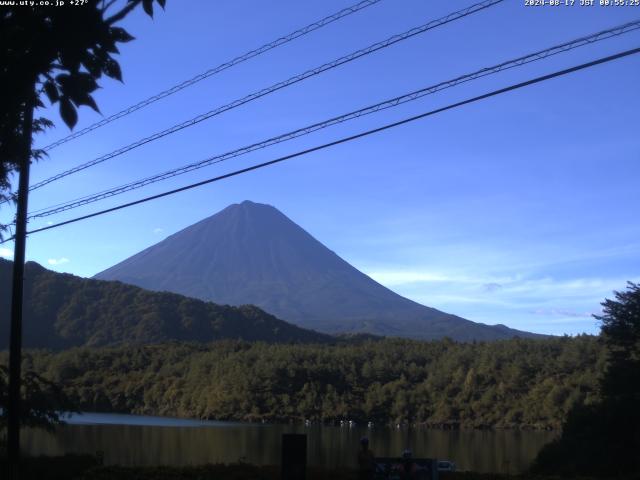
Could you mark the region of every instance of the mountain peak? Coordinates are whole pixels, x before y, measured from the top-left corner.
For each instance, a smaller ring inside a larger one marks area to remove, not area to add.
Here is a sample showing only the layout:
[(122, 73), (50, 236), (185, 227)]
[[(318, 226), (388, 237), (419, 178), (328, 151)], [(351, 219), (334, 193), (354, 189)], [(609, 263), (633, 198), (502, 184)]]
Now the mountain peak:
[(276, 208), (272, 206), (271, 205), (254, 202), (250, 200), (244, 200), (239, 204), (240, 206), (249, 207), (265, 207)]
[(246, 200), (238, 204), (233, 204), (213, 215), (174, 234), (157, 244), (96, 275), (101, 280), (118, 280), (152, 290), (167, 291), (217, 303), (235, 305), (254, 304), (284, 320), (305, 327), (329, 333), (352, 333), (356, 332), (429, 339), (447, 336), (460, 340), (486, 340), (528, 335), (527, 333), (475, 323), (419, 304), (397, 294), (376, 282), (343, 260), (273, 206)]
[(278, 210), (271, 205), (255, 202), (249, 200), (245, 200), (239, 203), (235, 203), (230, 205), (222, 211), (229, 209), (234, 210), (240, 209), (245, 210), (254, 210), (269, 209)]
[(259, 203), (248, 200), (245, 200), (239, 203), (234, 203), (230, 205), (218, 212), (193, 225), (194, 226), (204, 222), (213, 222), (217, 221), (222, 217), (235, 217), (252, 221), (262, 218), (273, 218), (276, 216), (285, 221), (291, 221), (275, 207), (269, 204)]

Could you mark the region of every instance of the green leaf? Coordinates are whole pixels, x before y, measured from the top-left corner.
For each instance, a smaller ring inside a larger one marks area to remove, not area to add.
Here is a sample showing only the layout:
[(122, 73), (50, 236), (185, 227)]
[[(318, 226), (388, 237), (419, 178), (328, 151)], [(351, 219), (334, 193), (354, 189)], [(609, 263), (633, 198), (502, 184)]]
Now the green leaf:
[(80, 67), (80, 63), (79, 52), (72, 49), (66, 49), (60, 51), (60, 58), (62, 65), (64, 69), (74, 73), (78, 71)]
[(55, 79), (58, 83), (64, 90), (64, 88), (68, 83), (70, 79), (71, 78), (69, 74), (60, 74), (55, 77)]
[(115, 43), (115, 41), (106, 43), (108, 42), (103, 43), (102, 47), (106, 52), (111, 53), (116, 53), (114, 54), (120, 53)]
[(42, 158), (49, 157), (48, 153), (45, 151), (41, 149), (33, 149), (31, 153), (33, 159), (37, 161), (41, 160)]
[(74, 83), (81, 89), (89, 93), (94, 91), (98, 88), (98, 84), (91, 74), (82, 72), (74, 76), (73, 79)]
[(44, 117), (41, 117), (34, 119), (32, 125), (33, 132), (37, 133), (41, 133), (45, 131), (46, 129), (51, 128), (54, 126), (53, 122), (52, 122), (48, 119)]
[(84, 105), (91, 107), (95, 112), (101, 113), (95, 101), (91, 95), (87, 94), (81, 97), (75, 98), (74, 97), (73, 101), (77, 106)]
[(111, 37), (114, 41), (119, 42), (125, 43), (134, 40), (135, 38), (127, 32), (124, 28), (116, 27), (111, 27), (109, 30)]
[(50, 120), (44, 117), (40, 117), (36, 119), (33, 121), (35, 127), (36, 123), (39, 127), (43, 129), (50, 128), (54, 127), (54, 123)]
[(142, 1), (144, 11), (151, 17), (153, 17), (153, 0), (143, 0), (143, 3)]
[(89, 94), (98, 88), (97, 82), (95, 80), (90, 74), (84, 72), (80, 72), (69, 76), (59, 76), (58, 79), (60, 82), (60, 89), (63, 96), (71, 100), (76, 106), (83, 105), (87, 105), (97, 111), (98, 109), (94, 101)]
[(97, 57), (92, 54), (87, 52), (83, 59), (82, 63), (89, 73), (95, 78), (99, 78), (102, 74), (102, 70), (100, 67), (100, 63)]
[(71, 101), (68, 97), (62, 97), (60, 100), (60, 114), (63, 120), (67, 126), (72, 130), (76, 124), (78, 119), (77, 112)]
[(44, 84), (44, 90), (47, 96), (52, 104), (56, 103), (59, 99), (59, 92), (57, 87), (53, 81), (49, 80)]
[(103, 64), (103, 70), (106, 75), (112, 78), (114, 78), (122, 82), (122, 75), (121, 70), (119, 64), (114, 60), (108, 57)]

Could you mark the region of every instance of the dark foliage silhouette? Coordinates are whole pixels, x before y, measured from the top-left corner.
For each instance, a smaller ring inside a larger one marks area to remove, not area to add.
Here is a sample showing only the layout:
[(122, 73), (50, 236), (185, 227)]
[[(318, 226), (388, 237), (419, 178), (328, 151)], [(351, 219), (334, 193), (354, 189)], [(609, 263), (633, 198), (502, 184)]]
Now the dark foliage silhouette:
[[(59, 386), (37, 374), (32, 369), (23, 373), (22, 384), (23, 401), (21, 403), (22, 410), (21, 421), (24, 426), (43, 428), (50, 430), (57, 424), (63, 421), (63, 412), (71, 412), (76, 410), (75, 405), (66, 395)], [(0, 364), (0, 433), (6, 426), (7, 405), (8, 397), (8, 369)]]
[(627, 291), (615, 292), (615, 300), (608, 299), (603, 302), (603, 314), (595, 317), (602, 322), (602, 340), (606, 346), (607, 362), (606, 369), (598, 381), (601, 401), (588, 405), (578, 405), (569, 412), (561, 437), (541, 451), (534, 466), (536, 472), (570, 475), (596, 475), (607, 476), (640, 474), (640, 376), (640, 285), (629, 282)]
[[(130, 41), (134, 38), (124, 29), (115, 25), (141, 4), (147, 15), (153, 15), (153, 0), (128, 0), (117, 9), (112, 8), (116, 2), (90, 1), (83, 5), (73, 7), (39, 6), (35, 7), (21, 6), (0, 8), (0, 91), (2, 107), (0, 111), (0, 202), (10, 197), (10, 176), (23, 162), (25, 144), (30, 146), (32, 142), (25, 125), (31, 110), (44, 107), (43, 99), (59, 106), (60, 116), (69, 128), (73, 128), (78, 120), (78, 108), (83, 105), (98, 111), (98, 107), (91, 94), (98, 88), (98, 80), (104, 75), (122, 81), (122, 72), (114, 56), (118, 52), (118, 44)], [(32, 135), (54, 126), (48, 118), (34, 116)], [(31, 158), (39, 159), (45, 154), (42, 150), (34, 150)], [(167, 0), (154, 0), (163, 8)]]

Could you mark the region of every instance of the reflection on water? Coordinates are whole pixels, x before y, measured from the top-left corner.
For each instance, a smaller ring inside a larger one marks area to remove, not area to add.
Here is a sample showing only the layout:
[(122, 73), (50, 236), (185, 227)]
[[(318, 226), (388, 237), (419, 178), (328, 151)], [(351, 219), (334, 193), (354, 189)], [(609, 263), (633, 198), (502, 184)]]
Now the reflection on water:
[(82, 413), (63, 413), (62, 418), (66, 423), (76, 425), (130, 425), (166, 427), (170, 426), (177, 427), (194, 427), (211, 426), (220, 427), (244, 425), (237, 422), (212, 421), (195, 419), (186, 419), (171, 417), (167, 417), (135, 415), (112, 413), (97, 413), (86, 412)]
[(341, 466), (355, 466), (360, 437), (369, 436), (371, 449), (379, 456), (396, 456), (409, 446), (417, 457), (429, 457), (455, 461), (459, 469), (486, 472), (517, 473), (527, 468), (541, 447), (556, 436), (552, 432), (512, 431), (448, 431), (424, 429), (396, 429), (385, 427), (366, 428), (357, 426), (352, 428), (320, 426), (247, 424), (220, 422), (206, 422), (123, 415), (87, 414), (72, 420), (73, 424), (58, 427), (54, 433), (28, 429), (23, 432), (21, 440), (26, 453), (33, 455), (59, 455), (72, 452), (93, 454), (103, 450), (105, 463), (125, 465), (192, 465), (221, 462), (235, 462), (242, 458), (254, 464), (278, 464), (280, 460), (280, 441), (282, 433), (308, 433), (308, 461), (310, 465)]

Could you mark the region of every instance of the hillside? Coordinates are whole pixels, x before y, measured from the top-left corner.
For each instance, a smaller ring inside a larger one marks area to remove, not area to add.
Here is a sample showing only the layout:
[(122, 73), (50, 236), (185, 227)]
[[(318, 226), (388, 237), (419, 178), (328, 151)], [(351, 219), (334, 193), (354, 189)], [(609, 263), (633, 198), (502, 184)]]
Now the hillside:
[[(558, 428), (573, 405), (598, 399), (597, 379), (603, 369), (606, 352), (596, 336), (580, 336), (533, 340), (516, 339), (495, 342), (455, 343), (447, 340), (428, 342), (392, 339), (357, 344), (339, 343), (329, 345), (305, 344), (274, 344), (221, 341), (209, 344), (173, 344), (72, 349), (57, 353), (30, 352), (30, 368), (63, 386), (66, 393), (85, 411), (124, 412), (181, 417), (251, 421), (283, 421), (308, 419), (324, 423), (350, 419), (359, 423), (373, 421), (377, 424), (411, 421), (436, 426)], [(6, 361), (6, 354), (0, 354), (0, 364)]]
[(196, 298), (230, 305), (253, 304), (287, 321), (303, 327), (328, 333), (359, 332), (419, 339), (435, 339), (447, 336), (456, 340), (489, 340), (537, 336), (500, 325), (492, 326), (474, 322), (417, 303), (395, 293), (353, 267), (272, 206), (245, 201), (228, 207), (216, 214), (178, 232), (95, 276), (100, 279), (120, 281), (156, 291), (170, 291)]
[[(294, 326), (282, 321), (254, 306), (233, 307), (217, 305), (171, 293), (150, 292), (137, 287), (117, 282), (98, 281), (50, 271), (33, 262), (27, 262), (25, 274), (25, 307), (23, 325), (23, 343), (24, 347), (59, 349), (80, 346), (102, 346), (126, 343), (144, 344), (169, 341), (208, 342), (221, 339), (259, 340), (269, 342), (328, 342), (331, 337)], [(9, 319), (12, 262), (0, 259), (0, 314), (3, 319)], [(8, 322), (0, 322), (0, 349), (8, 347)]]

